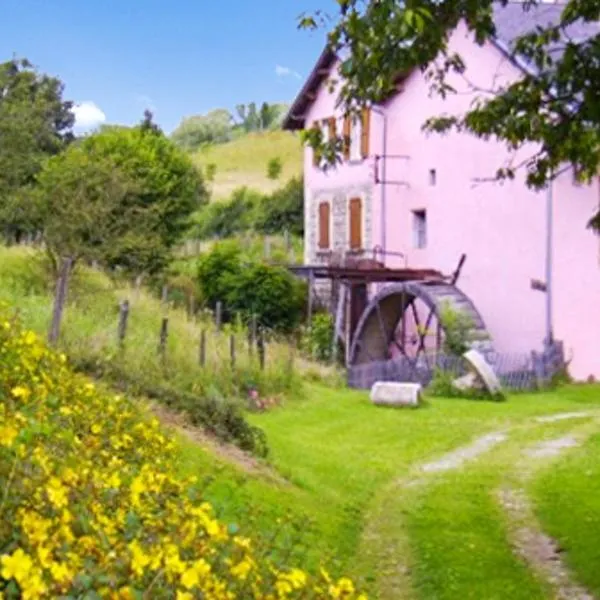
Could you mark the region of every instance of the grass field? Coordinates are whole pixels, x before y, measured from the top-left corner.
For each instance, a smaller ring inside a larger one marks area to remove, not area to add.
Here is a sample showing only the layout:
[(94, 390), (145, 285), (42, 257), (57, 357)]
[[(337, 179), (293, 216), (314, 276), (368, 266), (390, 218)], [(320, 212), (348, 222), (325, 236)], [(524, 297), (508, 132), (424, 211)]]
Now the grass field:
[[(229, 519), (246, 513), (259, 535), (272, 530), (280, 517), (294, 534), (293, 555), (314, 569), (322, 559), (339, 572), (355, 577), (373, 598), (391, 599), (530, 598), (554, 598), (558, 592), (518, 552), (511, 540), (511, 522), (497, 494), (507, 485), (543, 491), (530, 494), (543, 524), (562, 541), (568, 538), (567, 561), (575, 578), (597, 593), (596, 568), (600, 535), (598, 512), (600, 493), (597, 483), (589, 483), (600, 471), (596, 437), (585, 445), (585, 436), (600, 430), (600, 389), (596, 387), (568, 387), (555, 392), (514, 396), (503, 404), (431, 398), (421, 410), (398, 411), (374, 408), (365, 393), (311, 386), (305, 400), (294, 401), (271, 412), (252, 416), (251, 421), (266, 430), (272, 452), (271, 465), (288, 483), (225, 466), (206, 492)], [(426, 474), (421, 466), (471, 442), (486, 433), (503, 431), (506, 438), (483, 454), (452, 469)], [(583, 446), (569, 454), (534, 460), (528, 458), (529, 449), (567, 435), (580, 436)], [(202, 471), (198, 451), (186, 442), (185, 472)], [(538, 421), (537, 416), (566, 413), (586, 413), (580, 418)], [(555, 483), (550, 467), (557, 463), (560, 476)], [(582, 497), (579, 510), (565, 510)]]
[[(204, 168), (211, 163), (216, 164), (216, 175), (211, 187), (213, 200), (227, 199), (236, 188), (244, 186), (266, 193), (272, 192), (292, 177), (302, 174), (302, 145), (297, 135), (283, 131), (271, 131), (260, 133), (251, 133), (227, 143), (205, 147), (194, 155), (195, 162)], [(278, 156), (282, 162), (282, 172), (278, 180), (270, 180), (267, 176), (267, 164), (270, 159)]]
[[(579, 586), (600, 598), (600, 580), (597, 567), (600, 556), (600, 386), (570, 386), (544, 393), (509, 396), (506, 403), (428, 398), (423, 408), (400, 410), (372, 407), (367, 393), (307, 382), (308, 377), (298, 377), (303, 394), (291, 394), (269, 412), (248, 414), (247, 419), (266, 433), (271, 455), (265, 460), (252, 459), (229, 446), (217, 446), (193, 428), (177, 425), (181, 444), (179, 467), (183, 473), (197, 475), (203, 492), (233, 529), (251, 533), (281, 562), (301, 565), (315, 571), (323, 561), (336, 574), (349, 574), (372, 598), (420, 600), (584, 598), (583, 592), (570, 593)], [(65, 348), (70, 352), (93, 352), (95, 347), (113, 339), (116, 316), (115, 304), (123, 290), (108, 289), (103, 275), (89, 271), (74, 281), (67, 323), (72, 336)], [(40, 278), (39, 265), (25, 249), (4, 250), (0, 259), (0, 299), (19, 309), (28, 326), (43, 332), (49, 312), (48, 292)], [(172, 312), (174, 330), (188, 336), (189, 350), (173, 350), (179, 376), (192, 385), (194, 381), (226, 381), (228, 370), (219, 371), (217, 363), (201, 371), (196, 364), (196, 331), (180, 313)], [(132, 320), (132, 336), (147, 340), (148, 354), (132, 355), (130, 367), (151, 377), (154, 371), (155, 333)], [(153, 323), (162, 311), (157, 301), (142, 293), (133, 314), (149, 314)], [(156, 413), (168, 424), (178, 423), (164, 411)]]

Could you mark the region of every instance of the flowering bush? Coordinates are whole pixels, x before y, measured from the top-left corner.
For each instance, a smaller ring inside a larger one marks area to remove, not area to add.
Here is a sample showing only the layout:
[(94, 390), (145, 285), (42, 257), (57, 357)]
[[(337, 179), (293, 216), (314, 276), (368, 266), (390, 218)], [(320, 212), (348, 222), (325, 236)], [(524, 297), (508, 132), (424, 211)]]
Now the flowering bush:
[(315, 578), (299, 569), (272, 565), (264, 559), (251, 540), (233, 533), (215, 518), (211, 506), (200, 499), (192, 481), (182, 481), (174, 475), (175, 445), (160, 429), (157, 421), (142, 417), (136, 405), (124, 398), (107, 396), (86, 379), (75, 375), (67, 367), (65, 357), (48, 350), (33, 333), (23, 330), (17, 322), (4, 320), (0, 312), (0, 598), (111, 598), (115, 599), (172, 598), (179, 600), (253, 598), (274, 599), (295, 598), (361, 598), (349, 579), (332, 580), (324, 570)]

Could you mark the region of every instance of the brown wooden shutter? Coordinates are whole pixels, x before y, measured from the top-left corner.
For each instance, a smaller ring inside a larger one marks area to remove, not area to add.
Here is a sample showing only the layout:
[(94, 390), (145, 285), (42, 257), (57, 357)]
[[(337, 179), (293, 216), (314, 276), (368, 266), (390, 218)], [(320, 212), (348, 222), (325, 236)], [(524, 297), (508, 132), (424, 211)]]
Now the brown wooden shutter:
[(336, 129), (336, 118), (334, 117), (330, 117), (327, 122), (328, 122), (329, 134), (329, 140), (332, 141), (335, 139), (337, 134)]
[(330, 204), (327, 202), (323, 202), (319, 204), (319, 244), (318, 242), (319, 249), (325, 250), (330, 248), (330, 240), (329, 236), (330, 228)]
[(358, 250), (362, 249), (362, 202), (360, 198), (352, 198), (349, 205), (350, 217), (350, 250)]
[(362, 158), (367, 158), (369, 155), (370, 124), (370, 114), (371, 112), (369, 108), (363, 108), (362, 113), (361, 144), (361, 154)]
[[(318, 167), (319, 167), (321, 160), (321, 153), (317, 150), (313, 148), (313, 166)], [(312, 130), (316, 131), (320, 128), (318, 122), (314, 122), (312, 126)]]
[(343, 127), (343, 154), (344, 160), (348, 161), (350, 158), (350, 147), (351, 125), (351, 116), (347, 114), (344, 118)]

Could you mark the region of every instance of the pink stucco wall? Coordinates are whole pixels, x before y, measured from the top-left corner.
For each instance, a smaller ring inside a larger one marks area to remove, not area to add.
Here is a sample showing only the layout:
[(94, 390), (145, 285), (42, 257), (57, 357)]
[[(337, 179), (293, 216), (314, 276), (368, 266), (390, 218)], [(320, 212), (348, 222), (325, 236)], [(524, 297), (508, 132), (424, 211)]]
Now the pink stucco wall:
[[(518, 353), (541, 349), (545, 333), (545, 294), (531, 289), (531, 279), (545, 280), (546, 193), (527, 190), (521, 174), (513, 181), (502, 184), (489, 182), (475, 183), (477, 179), (491, 177), (509, 156), (504, 146), (494, 141), (483, 141), (467, 135), (453, 134), (445, 136), (423, 134), (421, 124), (432, 115), (463, 112), (475, 98), (471, 83), (488, 89), (493, 83), (520, 76), (518, 70), (493, 46), (479, 47), (473, 44), (465, 29), (459, 28), (452, 37), (451, 46), (467, 58), (468, 68), (465, 79), (456, 79), (456, 87), (462, 92), (445, 100), (429, 94), (429, 85), (421, 73), (415, 71), (406, 82), (403, 90), (384, 106), (388, 121), (388, 155), (409, 155), (408, 159), (387, 159), (387, 178), (408, 183), (374, 186), (372, 197), (372, 245), (382, 243), (381, 221), (383, 194), (385, 201), (387, 251), (404, 252), (405, 259), (389, 257), (388, 265), (435, 268), (447, 273), (453, 271), (462, 252), (468, 256), (458, 285), (470, 296), (484, 318), (497, 351)], [(572, 375), (581, 380), (593, 375), (600, 379), (600, 245), (598, 237), (585, 228), (598, 203), (598, 185), (575, 186), (568, 170), (554, 182), (553, 319), (555, 337), (564, 341)], [(306, 201), (310, 204), (313, 189), (342, 188), (354, 182), (373, 182), (373, 159), (368, 159), (359, 165), (343, 165), (326, 174), (313, 167), (311, 153), (307, 149), (305, 160)], [(413, 248), (412, 210), (427, 210), (427, 248), (420, 250)], [(335, 96), (322, 89), (310, 111), (308, 122), (334, 114)], [(371, 153), (380, 153), (383, 142), (382, 117), (373, 113), (371, 131)], [(430, 169), (436, 170), (436, 185), (430, 183)]]

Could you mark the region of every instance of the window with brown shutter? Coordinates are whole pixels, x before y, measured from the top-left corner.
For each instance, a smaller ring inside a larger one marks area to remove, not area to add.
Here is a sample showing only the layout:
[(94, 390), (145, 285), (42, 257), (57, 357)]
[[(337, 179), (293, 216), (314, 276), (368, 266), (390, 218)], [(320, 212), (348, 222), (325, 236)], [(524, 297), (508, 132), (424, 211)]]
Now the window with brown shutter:
[(351, 119), (350, 115), (345, 115), (343, 125), (343, 156), (345, 161), (348, 161), (350, 158), (350, 148), (351, 126)]
[(319, 240), (318, 245), (320, 250), (328, 250), (330, 247), (330, 206), (329, 202), (321, 202), (319, 205)]
[(362, 158), (367, 158), (369, 155), (369, 148), (370, 126), (370, 114), (371, 112), (369, 108), (364, 108), (362, 111), (362, 118), (361, 141), (361, 154)]
[(328, 122), (329, 134), (329, 139), (330, 141), (335, 139), (336, 135), (336, 118), (334, 117), (330, 117), (327, 122)]
[[(321, 157), (321, 153), (317, 150), (313, 148), (312, 153), (313, 151), (313, 166), (317, 167), (320, 165)], [(314, 122), (312, 126), (313, 131), (314, 130), (318, 130), (319, 126), (318, 122)]]
[(349, 225), (350, 233), (350, 250), (358, 250), (362, 249), (362, 202), (360, 198), (352, 198), (349, 203), (350, 221)]

